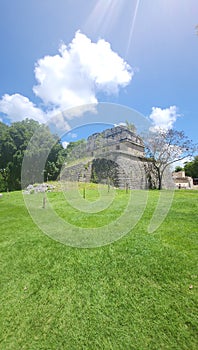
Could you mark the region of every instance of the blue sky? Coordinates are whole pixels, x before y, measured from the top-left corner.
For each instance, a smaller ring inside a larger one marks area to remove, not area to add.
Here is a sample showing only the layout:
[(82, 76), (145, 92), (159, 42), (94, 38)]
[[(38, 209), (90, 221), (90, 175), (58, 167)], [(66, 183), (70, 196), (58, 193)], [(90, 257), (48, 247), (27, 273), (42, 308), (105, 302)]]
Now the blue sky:
[(0, 119), (7, 123), (22, 119), (28, 116), (41, 121), (47, 121), (57, 112), (83, 103), (102, 102), (116, 103), (130, 107), (138, 111), (146, 117), (150, 116), (155, 125), (163, 126), (168, 125), (183, 131), (197, 143), (198, 77), (198, 38), (195, 27), (198, 23), (198, 0), (192, 0), (55, 0), (18, 0), (14, 1), (7, 0), (0, 3), (0, 24), (1, 54), (0, 77)]

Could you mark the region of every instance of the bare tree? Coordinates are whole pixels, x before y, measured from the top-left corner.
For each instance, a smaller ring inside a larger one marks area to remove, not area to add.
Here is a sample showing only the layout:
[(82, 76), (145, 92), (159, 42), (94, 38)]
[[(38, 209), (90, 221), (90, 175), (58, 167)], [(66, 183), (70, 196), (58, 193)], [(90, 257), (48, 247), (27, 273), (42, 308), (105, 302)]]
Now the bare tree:
[(172, 129), (166, 130), (162, 129), (158, 129), (150, 132), (147, 136), (144, 141), (145, 145), (145, 152), (148, 159), (152, 164), (155, 170), (157, 175), (158, 185), (158, 189), (161, 190), (162, 188), (162, 181), (165, 169), (171, 164), (175, 162), (183, 159), (187, 157), (192, 156), (197, 149), (197, 145), (193, 144), (192, 140), (191, 140), (185, 135), (183, 131), (179, 131)]

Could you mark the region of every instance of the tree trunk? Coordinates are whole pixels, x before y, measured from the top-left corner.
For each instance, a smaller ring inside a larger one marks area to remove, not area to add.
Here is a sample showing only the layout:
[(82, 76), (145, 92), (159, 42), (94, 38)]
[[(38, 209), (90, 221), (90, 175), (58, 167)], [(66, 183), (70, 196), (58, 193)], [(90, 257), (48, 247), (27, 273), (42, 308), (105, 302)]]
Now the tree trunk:
[(160, 174), (158, 178), (159, 183), (158, 186), (158, 190), (161, 190), (162, 188), (162, 178)]
[(161, 190), (162, 188), (162, 173), (161, 173), (159, 168), (157, 168), (158, 180), (158, 190)]

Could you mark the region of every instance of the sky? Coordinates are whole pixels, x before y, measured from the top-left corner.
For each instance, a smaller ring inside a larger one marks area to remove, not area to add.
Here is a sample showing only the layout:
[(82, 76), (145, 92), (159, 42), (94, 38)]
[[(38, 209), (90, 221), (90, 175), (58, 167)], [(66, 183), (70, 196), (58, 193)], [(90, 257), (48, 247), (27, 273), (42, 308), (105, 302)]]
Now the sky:
[[(48, 122), (63, 111), (82, 106), (97, 104), (102, 102), (119, 104), (135, 110), (151, 120), (154, 125), (166, 128), (174, 127), (178, 130), (183, 130), (194, 142), (198, 141), (197, 133), (198, 127), (197, 115), (198, 105), (198, 36), (195, 28), (198, 23), (198, 0), (192, 0), (47, 0), (9, 0), (0, 2), (0, 42), (1, 46), (0, 83), (0, 120), (7, 123), (23, 120), (27, 117), (43, 122)], [(77, 139), (77, 133), (70, 132), (70, 141)], [(70, 113), (66, 127), (71, 127), (70, 122), (74, 116)], [(79, 121), (82, 114), (79, 109), (78, 115)], [(90, 114), (95, 112), (90, 107)], [(97, 115), (95, 122), (100, 122)]]

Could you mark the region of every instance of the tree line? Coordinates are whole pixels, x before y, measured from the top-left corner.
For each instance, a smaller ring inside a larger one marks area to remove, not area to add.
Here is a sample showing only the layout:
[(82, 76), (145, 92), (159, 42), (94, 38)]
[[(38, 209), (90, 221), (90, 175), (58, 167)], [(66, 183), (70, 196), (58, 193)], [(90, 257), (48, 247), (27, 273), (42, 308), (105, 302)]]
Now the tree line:
[[(30, 159), (40, 158), (44, 153), (48, 154), (47, 160), (45, 166), (42, 176), (45, 180), (56, 180), (58, 176), (63, 163), (67, 154), (67, 150), (63, 148), (61, 141), (57, 136), (52, 134), (47, 126), (43, 124), (39, 124), (36, 120), (26, 119), (20, 122), (15, 122), (8, 126), (0, 121), (0, 191), (4, 191), (21, 190), (21, 171), (23, 159), (28, 145), (32, 137), (35, 133), (40, 135), (37, 143), (35, 141), (33, 147), (31, 147), (31, 152), (35, 154), (29, 154)], [(32, 160), (31, 164), (32, 168), (36, 166)]]
[[(76, 142), (70, 142), (66, 149), (63, 148), (61, 141), (58, 136), (51, 133), (47, 125), (41, 124), (34, 120), (30, 119), (26, 119), (20, 122), (16, 122), (9, 125), (0, 122), (0, 191), (21, 190), (21, 173), (24, 157), (28, 160), (26, 170), (29, 183), (26, 184), (38, 182), (38, 178), (41, 181), (57, 180), (63, 164), (73, 159), (79, 151), (79, 147), (83, 151), (86, 145), (86, 140), (79, 140)], [(158, 179), (159, 189), (162, 189), (162, 178), (166, 167), (178, 160), (184, 159), (187, 156), (192, 155), (197, 148), (183, 133), (175, 130), (169, 130), (167, 131), (159, 130), (150, 134), (145, 140), (145, 149), (147, 158), (153, 165)], [(195, 156), (194, 160), (186, 163), (184, 168), (187, 175), (197, 179), (198, 175), (198, 156)], [(39, 162), (44, 159), (45, 163), (43, 168)], [(27, 146), (31, 144), (31, 148)]]

